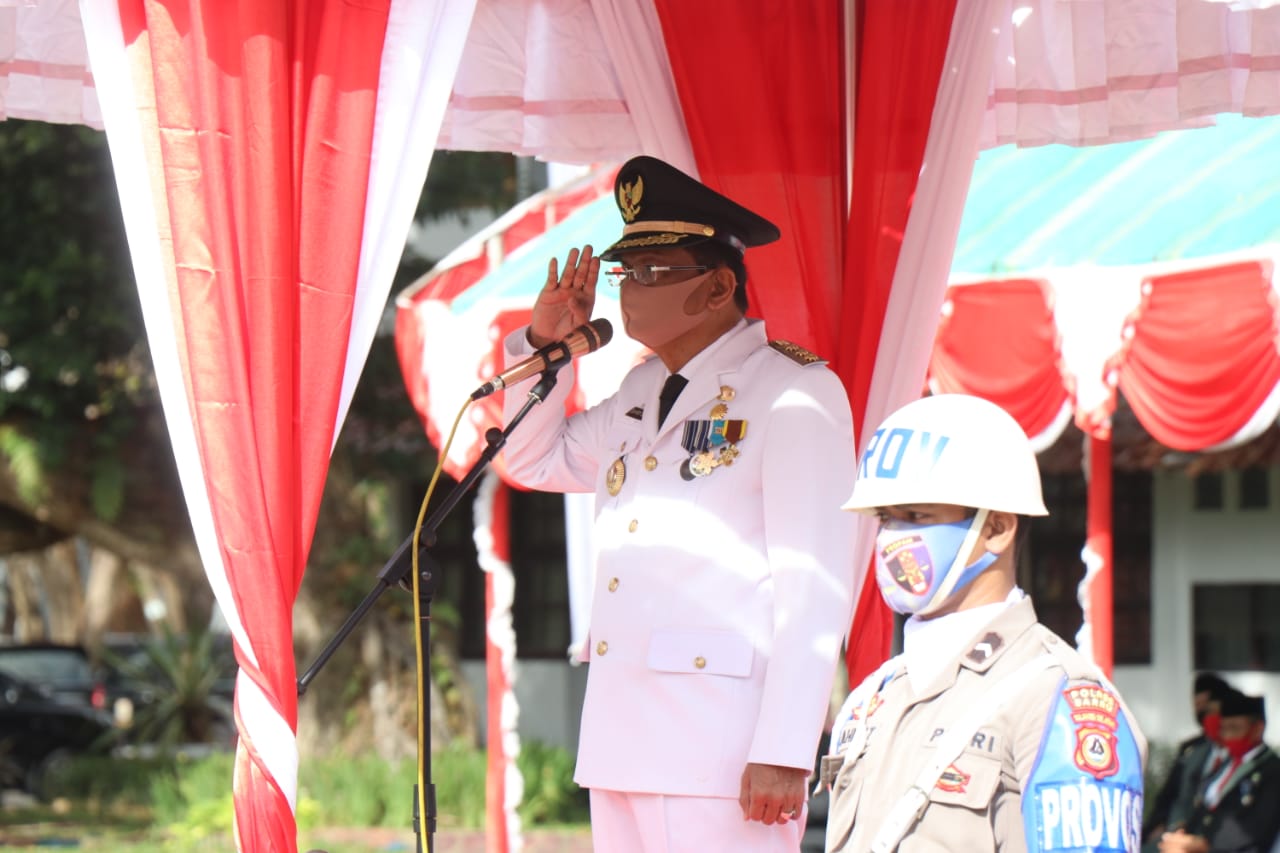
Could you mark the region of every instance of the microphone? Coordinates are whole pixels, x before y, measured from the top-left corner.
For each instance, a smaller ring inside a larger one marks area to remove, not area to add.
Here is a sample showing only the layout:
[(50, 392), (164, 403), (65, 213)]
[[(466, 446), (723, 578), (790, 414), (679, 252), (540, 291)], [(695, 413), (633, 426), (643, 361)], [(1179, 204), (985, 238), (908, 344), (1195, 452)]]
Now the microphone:
[(611, 342), (613, 331), (610, 322), (603, 318), (598, 318), (576, 328), (563, 339), (538, 349), (533, 355), (505, 370), (472, 393), (470, 398), (473, 402), (540, 372), (559, 369), (576, 356), (595, 351)]

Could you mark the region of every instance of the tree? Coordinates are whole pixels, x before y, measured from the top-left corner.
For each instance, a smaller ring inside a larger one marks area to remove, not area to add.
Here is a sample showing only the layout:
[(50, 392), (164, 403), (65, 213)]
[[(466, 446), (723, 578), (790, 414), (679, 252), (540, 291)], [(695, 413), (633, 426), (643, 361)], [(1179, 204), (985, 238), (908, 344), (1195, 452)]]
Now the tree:
[[(148, 565), (182, 591), (187, 625), (206, 622), (213, 599), (195, 548), (156, 388), (104, 135), (86, 128), (10, 120), (0, 124), (0, 281), (0, 555), (27, 552), (76, 535), (99, 548), (105, 573), (133, 564)], [(384, 559), (409, 531), (421, 495), (412, 495), (412, 484), (427, 477), (435, 460), (403, 387), (390, 338), (375, 339), (348, 418), (335, 448), (308, 570), (295, 615), (300, 663), (304, 664), (371, 586)], [(406, 644), (413, 643), (406, 595), (388, 595), (317, 682), (317, 690), (338, 690), (343, 703), (303, 703), (304, 715), (317, 708), (337, 715), (315, 720), (312, 729), (329, 735), (351, 724), (347, 709), (377, 717), (386, 708), (412, 708), (414, 684), (404, 671)], [(516, 162), (506, 154), (438, 153), (418, 213), (426, 221), (462, 209), (504, 209), (515, 202)], [(474, 715), (457, 674), (450, 633), (437, 631), (442, 734), (474, 731)], [(426, 271), (434, 260), (406, 254), (392, 292)], [(87, 599), (120, 586), (89, 579)], [(434, 613), (447, 629), (452, 605), (446, 596)], [(377, 696), (377, 702), (352, 702), (359, 696)], [(459, 526), (452, 534), (469, 538), (469, 530)], [(384, 721), (393, 729), (404, 713)]]
[(213, 596), (207, 591), (180, 492), (157, 394), (105, 137), (87, 128), (11, 120), (0, 123), (0, 249), (0, 508), (0, 540), (8, 552), (28, 551), (73, 534), (120, 557), (177, 574), (193, 593), (186, 601), (190, 613), (208, 614)]

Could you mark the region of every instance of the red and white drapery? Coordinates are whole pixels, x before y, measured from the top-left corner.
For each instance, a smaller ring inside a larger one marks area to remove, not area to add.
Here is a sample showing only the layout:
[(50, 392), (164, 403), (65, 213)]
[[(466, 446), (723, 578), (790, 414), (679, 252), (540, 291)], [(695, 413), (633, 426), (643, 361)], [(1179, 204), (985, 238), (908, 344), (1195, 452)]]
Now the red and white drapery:
[(469, 19), (468, 5), (397, 0), (385, 4), (218, 2), (171, 4), (146, 0), (86, 0), (82, 5), (88, 49), (109, 138), (155, 366), (189, 509), (208, 576), (233, 635), (240, 671), (235, 700), (239, 740), (234, 781), (237, 847), (244, 850), (296, 850), (297, 702), (291, 611), (305, 567), (330, 453), (386, 299), (432, 150), (413, 141), (435, 136), (460, 53), (456, 38)]
[[(754, 303), (776, 334), (830, 357), (849, 387), (859, 425), (874, 423), (919, 391), (974, 155), (982, 141), (1100, 143), (1198, 122), (1216, 112), (1273, 113), (1280, 107), (1276, 8), (1253, 11), (1164, 0), (1087, 3), (933, 0), (903, 10), (876, 3), (705, 2), (605, 0), (384, 0), (380, 3), (81, 0), (80, 9), (56, 0), (0, 0), (0, 115), (96, 123), (89, 100), (98, 100), (111, 143), (157, 371), (201, 551), (244, 667), (237, 699), (243, 746), (236, 766), (240, 848), (292, 850), (296, 761), (290, 609), (302, 573), (331, 446), (379, 314), (435, 138), (454, 148), (520, 151), (569, 162), (617, 161), (644, 151), (693, 170), (781, 222), (788, 235), (755, 269)], [(886, 650), (888, 623), (872, 608), (852, 640), (851, 669), (864, 672)], [(90, 78), (72, 43), (87, 32)]]
[(1087, 569), (1079, 592), (1085, 619), (1076, 644), (1110, 674), (1113, 662), (1111, 588), (1111, 420), (1118, 393), (1123, 393), (1141, 426), (1158, 442), (1178, 451), (1217, 449), (1246, 443), (1276, 421), (1280, 408), (1280, 319), (1275, 279), (1280, 247), (1222, 257), (1127, 268), (1050, 270), (1040, 276), (970, 281), (949, 287), (929, 369), (928, 384), (932, 391), (972, 393), (994, 401), (1013, 414), (1041, 451), (1054, 443), (1072, 419), (1088, 438), (1086, 475), (1088, 483), (1087, 539), (1082, 558)]

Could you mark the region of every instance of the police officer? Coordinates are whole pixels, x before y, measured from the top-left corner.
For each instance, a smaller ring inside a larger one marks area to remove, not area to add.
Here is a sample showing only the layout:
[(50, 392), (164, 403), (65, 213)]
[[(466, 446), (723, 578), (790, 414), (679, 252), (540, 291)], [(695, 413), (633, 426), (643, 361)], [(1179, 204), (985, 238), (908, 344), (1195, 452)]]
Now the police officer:
[[(622, 378), (618, 392), (602, 403), (566, 420), (563, 405), (573, 383), (566, 367), (553, 393), (513, 434), (505, 450), (509, 475), (531, 488), (595, 493), (597, 560), (586, 650), (590, 660), (575, 779), (590, 790), (594, 845), (602, 851), (796, 851), (802, 832), (806, 793), (841, 642), (852, 612), (852, 519), (838, 508), (854, 482), (850, 409), (841, 382), (817, 358), (797, 346), (768, 339), (760, 321), (747, 320), (745, 250), (779, 238), (775, 225), (661, 161), (639, 156), (621, 167), (615, 188), (624, 233), (602, 256), (619, 266), (605, 271), (618, 283), (625, 332), (654, 353)], [(562, 272), (553, 259), (529, 325), (506, 340), (508, 364), (565, 335), (591, 317), (600, 262), (587, 247), (570, 253)], [(522, 385), (505, 392), (508, 417), (525, 399)]]
[(835, 722), (831, 754), (822, 761), (823, 780), (832, 785), (827, 831), (828, 851), (1138, 851), (1140, 843), (1145, 742), (1118, 693), (1093, 666), (1037, 621), (1031, 602), (1015, 584), (1015, 543), (1029, 516), (1046, 515), (1035, 456), (1021, 427), (997, 405), (968, 395), (939, 395), (912, 402), (890, 415), (869, 439), (848, 508), (878, 516), (880, 523), (875, 545), (876, 581), (888, 606), (906, 616), (903, 654), (886, 663), (851, 693)]

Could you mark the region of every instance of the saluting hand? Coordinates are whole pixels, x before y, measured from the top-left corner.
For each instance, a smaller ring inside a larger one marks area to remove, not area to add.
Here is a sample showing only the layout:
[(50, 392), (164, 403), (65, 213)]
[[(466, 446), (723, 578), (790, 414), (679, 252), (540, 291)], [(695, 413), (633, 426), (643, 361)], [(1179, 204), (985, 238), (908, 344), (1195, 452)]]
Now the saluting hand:
[(762, 764), (748, 763), (742, 777), (740, 800), (745, 819), (759, 821), (767, 825), (782, 824), (799, 817), (805, 802), (805, 783), (809, 772), (804, 769)]
[(601, 261), (593, 255), (593, 248), (587, 244), (580, 253), (578, 249), (570, 249), (562, 274), (557, 275), (557, 260), (553, 257), (549, 263), (547, 280), (534, 305), (528, 336), (530, 344), (539, 348), (562, 339), (574, 329), (590, 320), (595, 298), (595, 291)]

